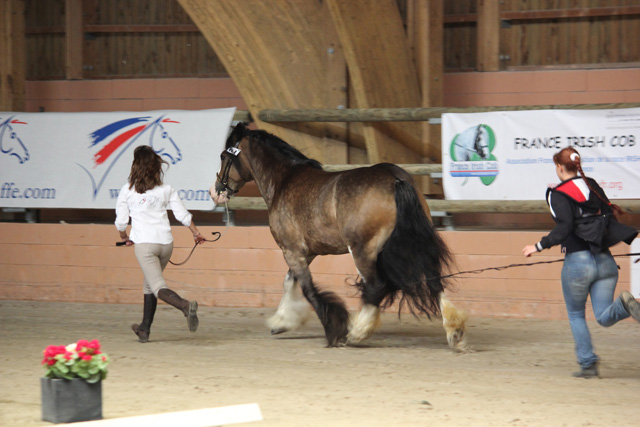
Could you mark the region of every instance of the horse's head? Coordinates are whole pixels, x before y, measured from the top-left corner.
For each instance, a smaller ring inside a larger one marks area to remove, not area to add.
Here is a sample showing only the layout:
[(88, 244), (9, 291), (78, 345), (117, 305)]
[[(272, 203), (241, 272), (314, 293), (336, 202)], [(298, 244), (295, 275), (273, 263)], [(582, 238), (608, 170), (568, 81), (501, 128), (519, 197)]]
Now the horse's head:
[(161, 116), (153, 122), (150, 126), (149, 144), (154, 150), (158, 154), (165, 160), (172, 164), (175, 164), (182, 160), (182, 154), (180, 149), (171, 137), (163, 124), (166, 123), (179, 123), (163, 116)]
[(213, 200), (216, 204), (225, 203), (235, 194), (240, 190), (245, 183), (253, 179), (250, 168), (242, 153), (247, 143), (250, 132), (244, 123), (238, 123), (229, 136), (225, 145), (225, 149), (221, 154), (221, 166), (215, 182), (210, 188), (209, 192)]
[(15, 116), (12, 116), (0, 123), (0, 152), (7, 155), (16, 157), (21, 164), (29, 160), (30, 156), (28, 150), (14, 129), (12, 124), (25, 124), (27, 123), (12, 119)]
[(482, 124), (477, 126), (474, 143), (474, 149), (479, 156), (483, 159), (485, 159), (489, 156), (488, 137), (487, 132)]

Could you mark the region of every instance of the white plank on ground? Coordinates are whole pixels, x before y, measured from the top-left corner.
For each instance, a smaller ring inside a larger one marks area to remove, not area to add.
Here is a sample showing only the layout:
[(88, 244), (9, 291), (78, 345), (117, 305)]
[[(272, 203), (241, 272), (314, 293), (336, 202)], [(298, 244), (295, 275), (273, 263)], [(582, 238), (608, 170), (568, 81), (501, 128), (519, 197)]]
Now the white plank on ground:
[(213, 427), (225, 425), (258, 421), (264, 420), (258, 404), (253, 403), (214, 408), (209, 408), (203, 409), (139, 416), (71, 423), (65, 425), (71, 425), (75, 427), (137, 427), (146, 425), (156, 427)]

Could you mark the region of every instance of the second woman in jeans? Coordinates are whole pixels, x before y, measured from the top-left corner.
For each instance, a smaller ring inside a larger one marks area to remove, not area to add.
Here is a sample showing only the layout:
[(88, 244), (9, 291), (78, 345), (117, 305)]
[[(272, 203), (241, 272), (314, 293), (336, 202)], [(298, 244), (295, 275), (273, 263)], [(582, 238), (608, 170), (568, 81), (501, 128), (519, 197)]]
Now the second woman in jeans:
[(590, 296), (595, 318), (600, 325), (607, 327), (631, 316), (640, 323), (640, 305), (629, 292), (624, 291), (614, 301), (614, 295), (618, 277), (618, 267), (608, 248), (621, 241), (630, 245), (638, 233), (635, 229), (619, 223), (615, 220), (615, 214), (622, 211), (610, 203), (604, 192), (594, 180), (585, 176), (581, 166), (579, 153), (570, 146), (553, 155), (553, 159), (556, 166), (556, 172), (562, 183), (547, 191), (547, 201), (556, 225), (550, 233), (535, 244), (525, 246), (522, 252), (526, 256), (560, 244), (565, 255), (561, 276), (562, 288), (569, 321), (575, 344), (575, 351), (580, 370), (572, 375), (582, 378), (599, 377), (598, 365), (599, 359), (594, 351), (585, 316), (587, 297)]

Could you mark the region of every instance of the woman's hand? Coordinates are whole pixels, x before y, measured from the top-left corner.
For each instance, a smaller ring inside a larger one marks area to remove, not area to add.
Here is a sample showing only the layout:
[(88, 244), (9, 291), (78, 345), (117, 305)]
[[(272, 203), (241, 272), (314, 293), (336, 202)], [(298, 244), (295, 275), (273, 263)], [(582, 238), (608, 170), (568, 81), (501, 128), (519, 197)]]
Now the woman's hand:
[(134, 245), (134, 242), (130, 240), (126, 232), (126, 231), (124, 232), (120, 232), (120, 236), (122, 244), (127, 245), (125, 246), (130, 246)]
[(525, 257), (529, 257), (534, 253), (538, 252), (536, 245), (526, 245), (522, 250), (522, 252)]
[(198, 232), (196, 233), (198, 234), (193, 234), (193, 237), (196, 244), (201, 244), (207, 240)]
[(194, 240), (196, 244), (201, 244), (206, 240), (201, 234), (197, 228), (194, 222), (192, 221), (188, 227), (192, 233)]

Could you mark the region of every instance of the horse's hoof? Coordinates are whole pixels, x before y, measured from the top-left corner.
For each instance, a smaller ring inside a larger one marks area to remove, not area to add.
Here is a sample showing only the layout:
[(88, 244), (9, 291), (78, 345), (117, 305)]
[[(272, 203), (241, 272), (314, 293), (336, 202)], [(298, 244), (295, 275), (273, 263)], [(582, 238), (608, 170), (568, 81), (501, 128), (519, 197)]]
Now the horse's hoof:
[(351, 345), (352, 344), (357, 344), (370, 338), (373, 333), (373, 330), (367, 331), (360, 331), (360, 333), (354, 333), (354, 330), (351, 330), (347, 336), (346, 339), (347, 344)]
[(273, 328), (275, 329), (271, 329), (271, 335), (276, 335), (287, 332), (289, 330), (286, 328)]
[(469, 346), (464, 342), (462, 342), (453, 348), (451, 348), (452, 351), (456, 353), (474, 353), (475, 351), (474, 349)]
[(475, 351), (467, 344), (467, 343), (466, 339), (462, 339), (458, 340), (449, 340), (449, 347), (453, 352), (458, 353), (471, 353)]
[(328, 341), (327, 348), (336, 347), (345, 347), (347, 344), (347, 340), (346, 336), (341, 336), (343, 337), (327, 338)]

